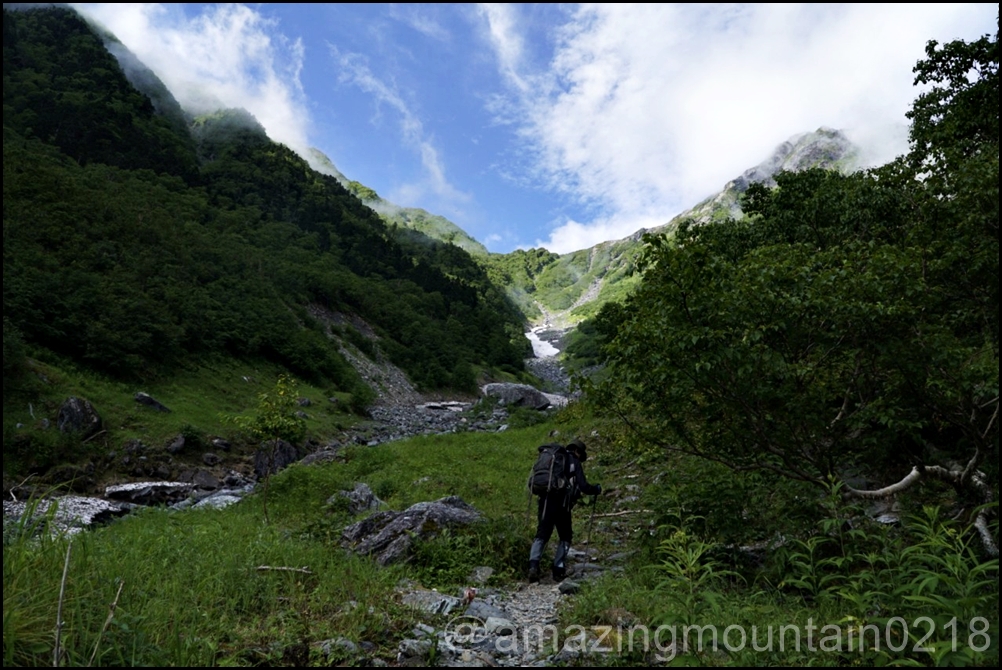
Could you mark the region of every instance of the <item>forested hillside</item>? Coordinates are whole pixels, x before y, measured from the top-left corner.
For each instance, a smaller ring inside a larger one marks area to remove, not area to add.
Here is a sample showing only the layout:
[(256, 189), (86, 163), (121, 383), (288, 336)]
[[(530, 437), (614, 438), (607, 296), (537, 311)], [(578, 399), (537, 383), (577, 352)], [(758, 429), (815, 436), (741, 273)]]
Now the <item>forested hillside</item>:
[[(476, 370), (487, 367), (520, 371), (525, 347), (520, 314), (465, 251), (409, 231), (394, 231), (332, 177), (318, 173), (289, 148), (271, 142), (253, 118), (239, 110), (225, 110), (200, 118), (187, 118), (156, 78), (109, 36), (101, 37), (72, 10), (48, 8), (4, 13), (4, 344), (5, 392), (27, 352), (74, 361), (119, 379), (167, 378), (202, 357), (219, 355), (273, 360), (306, 379), (325, 380), (339, 389), (361, 391), (357, 377), (308, 307), (358, 316), (375, 329), (381, 349), (422, 387), (474, 390)], [(157, 95), (153, 100), (131, 83), (119, 62), (129, 62), (129, 77)]]
[[(615, 373), (592, 389), (600, 405), (625, 422), (643, 444), (720, 463), (736, 470), (770, 472), (827, 489), (833, 485), (848, 497), (879, 498), (931, 479), (955, 488), (957, 515), (976, 525), (988, 550), (998, 555), (989, 525), (998, 491), (999, 313), (998, 274), (999, 171), (998, 34), (970, 43), (928, 44), (927, 57), (916, 66), (916, 83), (928, 85), (911, 108), (910, 153), (881, 168), (847, 175), (817, 169), (777, 175), (775, 188), (752, 184), (743, 197), (744, 218), (683, 223), (676, 233), (646, 236), (641, 284), (622, 305), (606, 305), (595, 323), (605, 342), (604, 357)], [(846, 481), (860, 488), (888, 486), (877, 494), (854, 490)]]

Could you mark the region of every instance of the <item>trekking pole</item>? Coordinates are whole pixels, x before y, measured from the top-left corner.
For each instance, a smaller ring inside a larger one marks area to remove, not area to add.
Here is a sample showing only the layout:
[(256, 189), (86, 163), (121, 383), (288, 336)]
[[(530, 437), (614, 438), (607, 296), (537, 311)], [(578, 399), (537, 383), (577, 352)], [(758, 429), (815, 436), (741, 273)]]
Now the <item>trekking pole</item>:
[(598, 496), (597, 494), (592, 496), (593, 500), (592, 507), (592, 511), (589, 520), (588, 528), (586, 534), (586, 538), (584, 544), (588, 545), (590, 542), (590, 535), (593, 524), (597, 502)]

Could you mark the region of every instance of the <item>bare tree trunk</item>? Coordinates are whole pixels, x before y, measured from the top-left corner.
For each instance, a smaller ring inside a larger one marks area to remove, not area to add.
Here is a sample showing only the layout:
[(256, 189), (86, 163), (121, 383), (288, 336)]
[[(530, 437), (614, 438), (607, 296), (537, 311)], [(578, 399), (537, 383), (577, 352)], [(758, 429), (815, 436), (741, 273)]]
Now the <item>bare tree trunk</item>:
[[(993, 499), (992, 491), (981, 472), (974, 469), (981, 456), (980, 450), (963, 471), (949, 470), (941, 466), (915, 466), (908, 475), (898, 482), (878, 490), (859, 490), (845, 485), (843, 490), (846, 497), (865, 499), (880, 499), (889, 497), (911, 487), (927, 476), (952, 484), (958, 491), (969, 491), (983, 504), (991, 503)], [(975, 515), (974, 526), (986, 551), (993, 557), (999, 557), (999, 550), (988, 526), (988, 511), (982, 507)]]

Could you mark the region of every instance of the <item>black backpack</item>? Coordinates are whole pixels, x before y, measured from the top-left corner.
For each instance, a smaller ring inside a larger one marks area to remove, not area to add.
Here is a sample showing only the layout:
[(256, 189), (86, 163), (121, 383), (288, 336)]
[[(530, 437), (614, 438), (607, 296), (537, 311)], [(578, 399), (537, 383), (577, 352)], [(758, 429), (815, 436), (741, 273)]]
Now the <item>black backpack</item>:
[(538, 449), (539, 455), (532, 469), (528, 482), (528, 488), (531, 494), (543, 496), (552, 491), (566, 489), (571, 485), (569, 468), (570, 460), (570, 454), (562, 444), (542, 444)]

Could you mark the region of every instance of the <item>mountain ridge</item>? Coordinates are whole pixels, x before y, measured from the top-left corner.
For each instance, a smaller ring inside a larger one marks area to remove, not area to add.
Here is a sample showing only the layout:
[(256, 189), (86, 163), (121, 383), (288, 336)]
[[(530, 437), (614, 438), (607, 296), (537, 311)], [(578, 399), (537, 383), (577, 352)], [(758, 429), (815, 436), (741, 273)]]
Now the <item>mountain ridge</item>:
[[(780, 144), (765, 160), (726, 183), (720, 192), (708, 197), (659, 226), (640, 230), (620, 239), (606, 241), (585, 249), (559, 255), (551, 254), (547, 264), (531, 275), (510, 275), (522, 279), (523, 285), (508, 287), (509, 293), (537, 325), (566, 328), (596, 314), (602, 305), (611, 300), (622, 300), (639, 279), (634, 274), (634, 263), (643, 245), (644, 234), (669, 234), (684, 220), (691, 219), (699, 223), (730, 217), (741, 218), (740, 197), (752, 182), (775, 186), (774, 176), (781, 171), (798, 171), (815, 168), (851, 171), (859, 167), (860, 149), (840, 130), (822, 127), (814, 131), (796, 134)], [(491, 255), (495, 264), (511, 265), (504, 259), (509, 255)]]
[(627, 236), (559, 255), (544, 249), (519, 250), (506, 253), (493, 253), (451, 221), (422, 209), (404, 207), (384, 200), (373, 190), (347, 177), (318, 149), (310, 149), (311, 161), (320, 170), (335, 177), (389, 223), (420, 231), (433, 238), (459, 246), (472, 254), (487, 267), (495, 282), (502, 285), (527, 318), (536, 325), (566, 328), (594, 315), (605, 301), (622, 300), (636, 282), (632, 269), (645, 234), (670, 233), (682, 220), (691, 219), (699, 223), (726, 217), (741, 218), (740, 197), (752, 182), (775, 186), (774, 176), (781, 171), (798, 171), (817, 168), (851, 171), (860, 167), (861, 150), (842, 131), (822, 126), (816, 130), (796, 134), (779, 144), (766, 159), (727, 182), (722, 189), (659, 226), (638, 230)]

